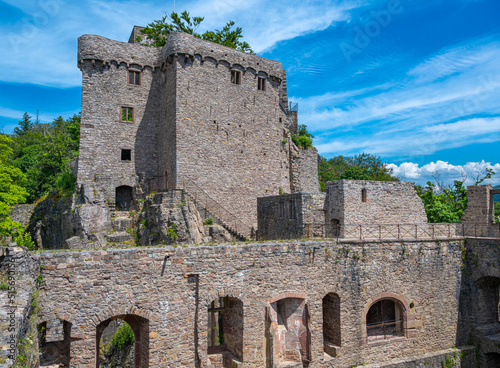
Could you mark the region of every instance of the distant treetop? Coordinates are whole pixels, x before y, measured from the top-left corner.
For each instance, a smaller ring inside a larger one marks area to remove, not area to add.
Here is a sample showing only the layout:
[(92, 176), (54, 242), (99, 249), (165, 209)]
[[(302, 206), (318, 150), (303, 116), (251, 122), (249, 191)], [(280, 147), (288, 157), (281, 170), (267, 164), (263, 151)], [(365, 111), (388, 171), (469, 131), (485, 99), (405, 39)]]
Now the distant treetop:
[(174, 11), (169, 15), (167, 14), (160, 19), (154, 21), (139, 31), (146, 37), (147, 43), (139, 36), (135, 37), (137, 42), (141, 42), (148, 46), (161, 47), (165, 45), (167, 36), (171, 33), (176, 32), (181, 32), (186, 33), (198, 38), (216, 43), (242, 51), (252, 54), (255, 54), (247, 42), (240, 40), (243, 36), (241, 27), (231, 28), (235, 25), (235, 21), (229, 21), (221, 30), (207, 31), (202, 34), (196, 33), (204, 17), (191, 17), (187, 11), (183, 11), (180, 15)]

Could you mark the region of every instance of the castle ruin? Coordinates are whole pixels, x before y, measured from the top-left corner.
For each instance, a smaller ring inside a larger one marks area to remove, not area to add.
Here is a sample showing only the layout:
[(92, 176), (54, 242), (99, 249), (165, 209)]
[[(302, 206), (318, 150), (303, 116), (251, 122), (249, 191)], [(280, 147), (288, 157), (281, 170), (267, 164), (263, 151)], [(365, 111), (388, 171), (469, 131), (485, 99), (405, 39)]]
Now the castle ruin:
[[(0, 270), (9, 270), (14, 280), (23, 280), (10, 291), (0, 291), (1, 305), (15, 304), (1, 310), (0, 367), (11, 367), (10, 350), (16, 351), (34, 324), (44, 337), (33, 343), (42, 367), (101, 368), (100, 352), (106, 328), (123, 320), (131, 326), (134, 335), (133, 368), (202, 368), (439, 367), (500, 367), (500, 335), (499, 294), (500, 284), (499, 225), (494, 223), (492, 197), (499, 192), (487, 185), (468, 187), (469, 204), (460, 224), (430, 224), (412, 183), (374, 182), (345, 180), (328, 183), (325, 192), (320, 192), (317, 177), (317, 151), (298, 149), (289, 137), (297, 131), (297, 113), (289, 108), (286, 91), (286, 73), (278, 63), (178, 33), (171, 34), (164, 48), (145, 47), (132, 41), (139, 28), (135, 27), (129, 44), (87, 34), (79, 39), (78, 60), (83, 77), (81, 148), (78, 170), (78, 196), (63, 216), (53, 215), (54, 228), (39, 227), (48, 241), (64, 243), (54, 235), (59, 230), (71, 234), (86, 228), (126, 227), (130, 219), (112, 217), (142, 205), (143, 238), (148, 246), (170, 217), (190, 217), (188, 235), (201, 216), (213, 216), (241, 239), (256, 236), (262, 242), (166, 245), (159, 236), (160, 247), (132, 247), (119, 242), (114, 246), (33, 254), (13, 244), (0, 250)], [(56, 211), (61, 203), (50, 197), (41, 209)], [(26, 209), (15, 210), (19, 219), (26, 218)], [(36, 210), (29, 223), (40, 224)], [(12, 325), (16, 334), (7, 334)]]

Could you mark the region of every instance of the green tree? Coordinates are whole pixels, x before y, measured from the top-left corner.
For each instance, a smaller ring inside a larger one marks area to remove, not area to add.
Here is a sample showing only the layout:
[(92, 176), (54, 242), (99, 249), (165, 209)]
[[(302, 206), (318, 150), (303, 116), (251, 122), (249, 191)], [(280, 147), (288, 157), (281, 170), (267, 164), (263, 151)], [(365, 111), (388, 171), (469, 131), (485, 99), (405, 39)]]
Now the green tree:
[(14, 129), (14, 134), (18, 135), (19, 136), (24, 134), (28, 132), (33, 129), (34, 126), (31, 120), (31, 116), (26, 112), (25, 112), (21, 121), (20, 120), (18, 124), (19, 126), (15, 128)]
[[(210, 41), (252, 54), (254, 53), (250, 46), (247, 42), (240, 40), (243, 38), (241, 26), (233, 29), (235, 22), (230, 20), (221, 30), (207, 31), (202, 34), (196, 33), (204, 17), (191, 17), (187, 11), (183, 11), (180, 15), (175, 12), (165, 15), (160, 19), (154, 21), (140, 31), (146, 38), (145, 45), (157, 47), (165, 46), (167, 37), (170, 33), (177, 32), (183, 32), (204, 40)], [(135, 41), (142, 42), (141, 36), (138, 36)]]
[(21, 225), (10, 218), (9, 214), (14, 204), (24, 203), (28, 195), (25, 187), (27, 180), (21, 170), (11, 165), (13, 155), (13, 151), (10, 146), (13, 144), (12, 139), (5, 135), (0, 135), (0, 222), (0, 237), (5, 238), (6, 236), (13, 235), (18, 231), (22, 231)]
[[(416, 188), (418, 194), (422, 200), (424, 205), (429, 223), (456, 223), (460, 221), (467, 207), (468, 201), (467, 190), (463, 181), (456, 180), (452, 187), (447, 188), (441, 183), (439, 187), (428, 180), (426, 188), (417, 185)], [(486, 180), (490, 179), (496, 173), (491, 169), (487, 169), (483, 177), (478, 176), (474, 182), (474, 185), (478, 185)]]
[(312, 144), (314, 136), (307, 131), (307, 126), (303, 124), (301, 124), (298, 128), (298, 135), (292, 134), (292, 140), (296, 146), (305, 149), (312, 147)]
[(76, 115), (65, 120), (61, 117), (56, 118), (52, 123), (34, 125), (28, 120), (29, 116), (25, 114), (13, 136), (13, 142), (12, 146), (14, 154), (13, 165), (21, 170), (27, 177), (26, 188), (29, 194), (28, 201), (32, 202), (51, 190), (73, 190), (76, 179), (69, 168), (70, 161), (78, 156), (79, 144), (80, 115)]
[(459, 222), (464, 213), (467, 206), (468, 199), (467, 194), (467, 189), (463, 186), (463, 182), (456, 180), (452, 188), (445, 188), (440, 191), (436, 185), (429, 181), (428, 180), (426, 188), (416, 185), (417, 193), (420, 197), (422, 199), (429, 223), (454, 223)]
[(338, 156), (328, 159), (321, 157), (318, 169), (321, 189), (324, 190), (327, 182), (331, 181), (344, 179), (355, 180), (396, 181), (400, 180), (392, 174), (392, 170), (388, 168), (386, 163), (378, 156), (366, 153), (362, 153), (351, 157), (343, 156)]

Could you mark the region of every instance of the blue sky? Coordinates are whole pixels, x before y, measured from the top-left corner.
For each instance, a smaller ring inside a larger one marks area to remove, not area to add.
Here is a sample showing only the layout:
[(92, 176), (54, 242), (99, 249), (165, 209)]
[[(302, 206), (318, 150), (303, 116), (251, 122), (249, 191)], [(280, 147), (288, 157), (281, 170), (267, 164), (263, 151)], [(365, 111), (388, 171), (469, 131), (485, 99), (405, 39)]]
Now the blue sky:
[[(307, 0), (282, 2), (263, 0), (215, 0), (179, 1), (175, 4), (178, 11), (186, 9), (193, 15), (206, 16), (200, 31), (221, 27), (230, 19), (243, 28), (245, 38), (259, 55), (281, 61), (288, 72), (288, 97), (299, 104), (299, 119), (316, 137), (314, 143), (323, 157), (367, 152), (379, 155), (405, 180), (423, 183), (435, 176), (446, 183), (466, 176), (470, 180), (489, 166), (499, 173), (491, 183), (500, 184), (500, 5), (499, 0), (442, 0), (426, 1), (408, 0), (372, 1), (354, 0), (337, 1)], [(77, 39), (82, 34), (97, 34), (113, 39), (127, 41), (133, 25), (143, 25), (173, 10), (173, 1), (33, 0), (0, 0), (0, 51), (0, 129), (9, 134), (25, 111), (33, 115), (40, 109), (40, 120), (49, 121), (60, 115), (66, 117), (80, 111), (81, 77), (76, 61)]]

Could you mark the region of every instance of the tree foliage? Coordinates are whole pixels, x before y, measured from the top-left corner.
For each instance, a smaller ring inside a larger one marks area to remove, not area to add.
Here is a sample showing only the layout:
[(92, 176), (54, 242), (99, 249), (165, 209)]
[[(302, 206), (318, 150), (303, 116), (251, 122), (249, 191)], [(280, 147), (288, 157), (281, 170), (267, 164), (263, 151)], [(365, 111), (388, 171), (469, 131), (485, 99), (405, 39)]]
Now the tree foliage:
[[(228, 21), (225, 26), (220, 30), (216, 29), (212, 31), (207, 31), (202, 34), (197, 33), (198, 28), (203, 21), (205, 17), (191, 17), (187, 11), (184, 11), (180, 14), (173, 12), (169, 15), (167, 14), (160, 19), (154, 21), (140, 31), (147, 38), (144, 44), (150, 46), (161, 47), (165, 45), (167, 37), (170, 33), (179, 32), (184, 32), (198, 38), (216, 43), (249, 53), (255, 54), (247, 42), (240, 40), (243, 38), (241, 26), (234, 29), (235, 21)], [(137, 36), (136, 41), (141, 42), (142, 40), (141, 36)]]
[(425, 188), (417, 185), (416, 188), (418, 194), (423, 201), (428, 220), (431, 223), (454, 223), (459, 222), (464, 213), (468, 203), (467, 190), (463, 185), (463, 182), (456, 180), (452, 188), (445, 188), (440, 191), (438, 186), (429, 181)]
[(5, 238), (6, 236), (13, 235), (18, 231), (22, 230), (21, 225), (10, 218), (9, 214), (14, 204), (25, 202), (28, 194), (25, 188), (27, 181), (26, 176), (17, 168), (12, 165), (13, 153), (11, 146), (13, 143), (12, 139), (5, 135), (0, 135), (0, 237)]
[(319, 177), (321, 189), (324, 190), (327, 182), (330, 181), (345, 179), (356, 180), (395, 181), (399, 181), (398, 178), (392, 175), (392, 170), (388, 168), (386, 162), (385, 164), (379, 156), (364, 153), (350, 157), (342, 156), (338, 156), (328, 159), (321, 157), (319, 165)]
[(76, 115), (65, 120), (61, 117), (56, 118), (53, 122), (46, 124), (33, 124), (29, 115), (25, 114), (14, 131), (11, 146), (13, 153), (12, 165), (25, 174), (27, 179), (26, 188), (29, 194), (28, 201), (32, 202), (51, 190), (73, 190), (76, 179), (68, 166), (70, 161), (78, 156), (79, 144), (80, 116)]
[(298, 148), (299, 147), (305, 149), (312, 147), (312, 144), (314, 136), (307, 131), (307, 126), (303, 124), (301, 124), (298, 128), (298, 135), (292, 134), (292, 140)]
[[(464, 185), (464, 181), (455, 180), (452, 187), (445, 187), (441, 182), (439, 186), (428, 181), (425, 188), (418, 185), (416, 187), (417, 192), (423, 202), (429, 223), (456, 223), (460, 221), (467, 207), (468, 201), (467, 190)], [(486, 174), (482, 177), (478, 176), (474, 181), (474, 185), (478, 185), (490, 178), (496, 173), (491, 169), (486, 169)]]

